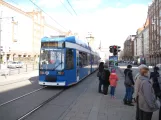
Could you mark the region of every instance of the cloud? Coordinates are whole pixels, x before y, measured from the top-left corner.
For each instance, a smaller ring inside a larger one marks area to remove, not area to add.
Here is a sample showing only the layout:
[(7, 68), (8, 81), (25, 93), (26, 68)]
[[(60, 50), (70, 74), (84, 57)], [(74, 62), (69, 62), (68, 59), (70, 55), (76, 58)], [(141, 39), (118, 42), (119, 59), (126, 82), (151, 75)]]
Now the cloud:
[[(142, 27), (146, 20), (148, 7), (146, 5), (132, 4), (134, 5), (130, 5), (125, 8), (114, 8), (110, 7), (103, 9), (97, 10), (96, 12), (92, 13), (88, 13), (76, 16), (69, 16), (68, 14), (60, 13), (50, 13), (61, 25), (73, 31), (73, 32), (77, 32), (81, 34), (85, 34), (88, 32), (93, 32), (94, 35), (96, 40), (97, 40), (96, 45), (98, 46), (101, 39), (102, 43), (102, 47), (107, 48), (111, 45), (115, 45), (114, 44), (123, 46), (123, 44), (129, 34), (136, 34), (136, 30), (140, 27)], [(51, 20), (50, 19), (50, 23), (59, 28), (61, 28), (60, 26), (55, 23)]]
[(88, 9), (97, 8), (99, 4), (100, 5), (101, 4), (101, 0), (73, 0), (72, 3), (73, 7), (77, 9)]

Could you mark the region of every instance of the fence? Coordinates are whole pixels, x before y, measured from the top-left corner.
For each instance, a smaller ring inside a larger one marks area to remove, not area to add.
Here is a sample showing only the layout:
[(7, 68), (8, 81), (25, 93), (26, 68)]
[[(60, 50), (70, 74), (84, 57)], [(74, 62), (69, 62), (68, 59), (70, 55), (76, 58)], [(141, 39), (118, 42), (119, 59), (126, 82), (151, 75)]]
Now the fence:
[(28, 64), (24, 65), (22, 68), (18, 68), (12, 69), (10, 67), (9, 71), (9, 75), (19, 74), (23, 73), (32, 72), (30, 71), (38, 70), (39, 66), (38, 64)]

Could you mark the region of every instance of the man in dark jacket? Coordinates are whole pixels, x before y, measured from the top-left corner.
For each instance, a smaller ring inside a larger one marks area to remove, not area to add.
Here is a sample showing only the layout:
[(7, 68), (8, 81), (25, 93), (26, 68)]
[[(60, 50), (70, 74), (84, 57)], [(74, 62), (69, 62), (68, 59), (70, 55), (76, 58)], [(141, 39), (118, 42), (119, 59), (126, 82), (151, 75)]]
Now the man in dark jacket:
[[(102, 88), (101, 90), (103, 83), (103, 81), (101, 76), (99, 78), (99, 83), (98, 92), (101, 93), (102, 93)], [(104, 62), (101, 62), (99, 65), (99, 70), (100, 74), (102, 75), (102, 74), (104, 70)]]
[(104, 70), (102, 75), (103, 83), (103, 91), (104, 95), (107, 95), (108, 93), (108, 88), (110, 84), (109, 80), (110, 72), (107, 65), (104, 65)]
[[(126, 91), (124, 99), (124, 104), (126, 104), (130, 106), (134, 106), (132, 103), (132, 94), (134, 83), (132, 71), (131, 68), (132, 70), (132, 65), (128, 65), (126, 69), (124, 70), (125, 80), (125, 84), (124, 82), (126, 90)], [(126, 81), (128, 80), (128, 85)]]
[[(158, 67), (154, 67), (154, 72), (151, 72), (150, 77), (151, 80), (152, 78), (154, 93), (155, 91), (156, 98), (157, 96), (160, 100), (161, 102), (161, 90), (158, 79), (160, 76), (159, 71), (158, 73), (159, 69)], [(159, 120), (161, 120), (161, 108), (160, 106), (159, 115)]]

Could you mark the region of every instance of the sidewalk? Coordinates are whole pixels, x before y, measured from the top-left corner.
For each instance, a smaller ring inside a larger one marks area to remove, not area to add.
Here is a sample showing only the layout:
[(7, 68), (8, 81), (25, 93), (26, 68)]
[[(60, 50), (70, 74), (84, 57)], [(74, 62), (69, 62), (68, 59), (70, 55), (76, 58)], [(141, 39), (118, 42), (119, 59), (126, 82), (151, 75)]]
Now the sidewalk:
[(23, 79), (27, 79), (31, 77), (38, 76), (38, 70), (36, 70), (34, 71), (28, 72), (20, 74), (13, 75), (7, 76), (7, 78), (4, 77), (6, 76), (0, 76), (0, 84), (1, 84), (12, 81), (12, 82), (15, 81)]
[[(124, 91), (125, 91), (123, 83), (124, 79), (123, 77), (118, 70), (117, 72), (119, 76), (120, 81), (119, 79), (118, 85), (116, 89), (116, 99), (112, 100), (108, 94), (107, 96), (98, 93), (98, 80), (97, 78), (94, 80), (93, 81), (86, 91), (78, 98), (62, 116), (59, 120), (135, 120), (135, 106), (133, 107), (129, 106), (125, 106), (122, 101), (124, 95)], [(154, 117), (153, 120), (158, 120), (157, 118), (158, 114), (156, 113), (152, 116)]]

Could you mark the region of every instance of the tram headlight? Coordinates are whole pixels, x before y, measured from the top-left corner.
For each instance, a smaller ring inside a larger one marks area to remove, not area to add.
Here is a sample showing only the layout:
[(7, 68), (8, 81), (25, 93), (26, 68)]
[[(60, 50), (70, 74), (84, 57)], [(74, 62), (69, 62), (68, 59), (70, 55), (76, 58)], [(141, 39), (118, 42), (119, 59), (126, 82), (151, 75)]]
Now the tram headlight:
[(42, 75), (46, 73), (44, 71), (40, 71), (40, 75)]
[(62, 71), (60, 71), (56, 73), (59, 75), (64, 75), (64, 72)]

